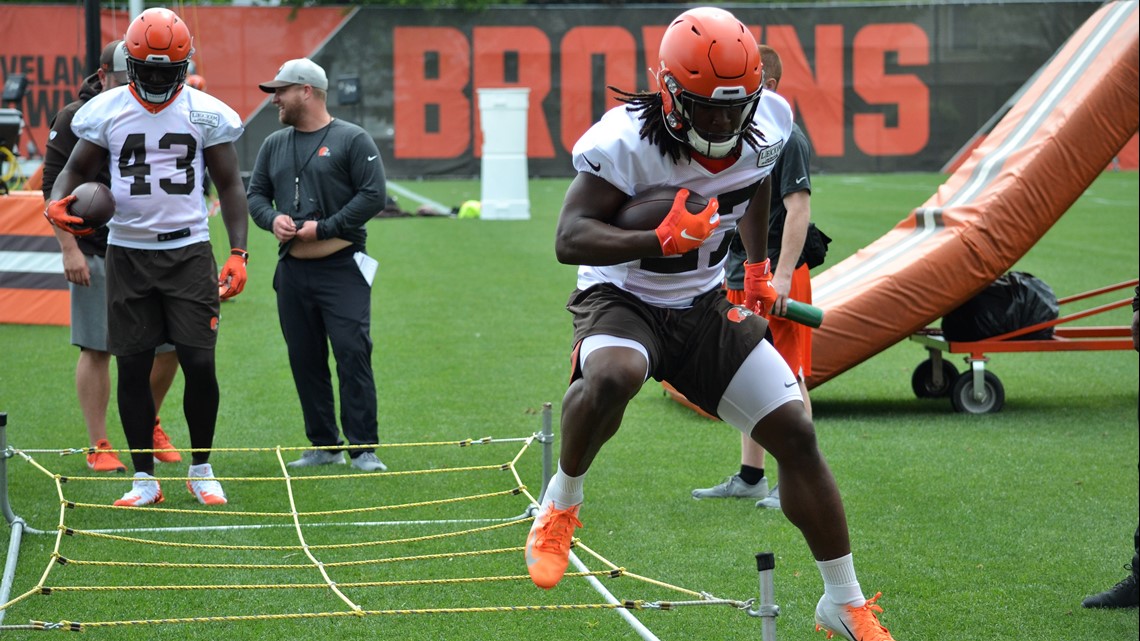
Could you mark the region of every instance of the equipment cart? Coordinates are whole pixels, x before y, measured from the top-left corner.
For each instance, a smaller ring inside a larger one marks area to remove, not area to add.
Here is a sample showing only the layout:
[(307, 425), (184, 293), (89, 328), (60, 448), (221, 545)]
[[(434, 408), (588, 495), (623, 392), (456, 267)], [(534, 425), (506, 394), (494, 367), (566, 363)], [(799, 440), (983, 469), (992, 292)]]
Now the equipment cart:
[[(1060, 325), (1130, 305), (1132, 296), (979, 341), (948, 341), (940, 328), (928, 327), (911, 336), (911, 340), (924, 346), (930, 357), (918, 365), (912, 376), (912, 389), (918, 398), (949, 397), (955, 411), (975, 414), (999, 412), (1004, 404), (1004, 387), (997, 376), (984, 368), (989, 359), (985, 353), (1006, 352), (1098, 351), (1133, 349), (1130, 326), (1096, 326), (1064, 327)], [(1058, 306), (1111, 292), (1136, 287), (1138, 280), (1132, 280), (1059, 299)], [(967, 370), (960, 374), (955, 366), (943, 358), (943, 353), (964, 354)], [(1016, 340), (1021, 336), (1033, 333), (1054, 326), (1054, 335), (1051, 339), (1029, 340)]]

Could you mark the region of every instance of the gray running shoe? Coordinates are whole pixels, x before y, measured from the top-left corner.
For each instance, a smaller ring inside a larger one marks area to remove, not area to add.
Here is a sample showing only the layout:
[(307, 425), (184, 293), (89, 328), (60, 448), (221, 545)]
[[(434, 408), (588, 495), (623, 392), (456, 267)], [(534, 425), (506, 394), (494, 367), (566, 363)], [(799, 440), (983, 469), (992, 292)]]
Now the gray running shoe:
[(773, 509), (782, 509), (780, 501), (779, 486), (777, 483), (772, 489), (768, 496), (762, 499), (756, 503), (756, 507), (761, 507)]
[(345, 462), (343, 451), (335, 452), (324, 450), (305, 450), (302, 455), (301, 458), (287, 463), (287, 467), (310, 467), (333, 464), (344, 464)]
[(767, 497), (769, 493), (767, 478), (763, 478), (754, 485), (747, 484), (737, 475), (732, 475), (720, 484), (710, 488), (696, 489), (692, 490), (693, 499), (718, 498), (760, 498)]
[(353, 468), (366, 472), (384, 472), (388, 467), (379, 459), (375, 453), (371, 452), (365, 452), (350, 461)]

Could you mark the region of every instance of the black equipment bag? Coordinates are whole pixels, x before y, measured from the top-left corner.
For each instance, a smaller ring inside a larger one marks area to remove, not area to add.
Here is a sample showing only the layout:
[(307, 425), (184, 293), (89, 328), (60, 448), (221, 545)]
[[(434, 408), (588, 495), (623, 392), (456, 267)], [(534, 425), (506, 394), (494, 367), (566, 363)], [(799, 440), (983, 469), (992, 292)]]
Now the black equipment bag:
[[(943, 335), (948, 341), (978, 341), (1058, 318), (1059, 314), (1059, 305), (1052, 289), (1049, 285), (1029, 273), (1013, 271), (1006, 273), (960, 307), (946, 315), (942, 320)], [(1016, 338), (1017, 340), (1050, 339), (1053, 335), (1053, 327), (1049, 327)]]
[[(832, 239), (824, 233), (813, 223), (809, 224), (802, 252), (797, 263), (796, 267), (806, 264), (810, 270), (824, 263), (827, 254), (828, 246)], [(773, 233), (777, 231), (774, 226), (770, 225), (770, 230), (768, 244), (769, 249), (768, 254), (773, 271), (778, 264), (780, 256), (780, 244), (782, 240), (781, 236), (773, 237)], [(782, 237), (782, 226), (780, 224), (778, 232)]]

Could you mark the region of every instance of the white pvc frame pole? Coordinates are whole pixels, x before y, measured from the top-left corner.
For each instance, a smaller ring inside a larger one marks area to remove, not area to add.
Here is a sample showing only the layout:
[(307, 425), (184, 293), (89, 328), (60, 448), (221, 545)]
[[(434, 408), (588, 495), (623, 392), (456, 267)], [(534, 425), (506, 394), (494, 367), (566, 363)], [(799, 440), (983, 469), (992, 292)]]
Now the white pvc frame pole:
[[(8, 553), (3, 574), (3, 578), (0, 584), (0, 603), (8, 603), (14, 579), (24, 526), (24, 521), (18, 517), (11, 524), (11, 532)], [(7, 610), (0, 610), (0, 624), (2, 624)]]
[[(7, 460), (9, 456), (7, 449), (6, 433), (7, 413), (0, 412), (0, 508), (11, 528), (10, 541), (4, 569), (0, 586), (0, 603), (7, 603), (13, 584), (22, 537), (25, 526), (24, 520), (14, 514), (9, 503), (7, 479)], [(0, 610), (0, 623), (2, 623), (7, 610)]]
[(539, 440), (543, 445), (542, 451), (543, 473), (541, 489), (538, 498), (540, 506), (544, 498), (549, 483), (555, 472), (554, 468), (553, 457), (552, 404), (548, 402), (543, 403), (541, 435)]
[(774, 591), (774, 573), (775, 561), (773, 552), (756, 553), (757, 568), (759, 575), (759, 585), (760, 599), (756, 607), (748, 611), (749, 616), (762, 617), (761, 633), (763, 641), (776, 641), (776, 618), (779, 614), (779, 606), (775, 604)]
[[(660, 641), (660, 639), (625, 608), (620, 606), (614, 611), (628, 623), (633, 630), (645, 641)], [(606, 602), (615, 605), (621, 605), (621, 603), (594, 575), (584, 577), (597, 592), (602, 595)], [(589, 568), (583, 564), (572, 550), (568, 558), (580, 572), (590, 572)]]

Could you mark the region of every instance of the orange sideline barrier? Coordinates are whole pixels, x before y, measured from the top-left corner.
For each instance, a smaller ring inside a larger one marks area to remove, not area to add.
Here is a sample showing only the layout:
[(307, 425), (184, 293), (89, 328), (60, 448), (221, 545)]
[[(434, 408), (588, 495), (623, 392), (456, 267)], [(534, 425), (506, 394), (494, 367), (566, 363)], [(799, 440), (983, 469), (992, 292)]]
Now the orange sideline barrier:
[(959, 306), (1013, 266), (1054, 224), (1132, 138), (1140, 126), (1140, 52), (1137, 4), (1117, 1), (1105, 4), (1070, 38), (1026, 92), (960, 168), (928, 200), (883, 237), (812, 279), (813, 302), (825, 311), (826, 322), (813, 333), (813, 372), (806, 383), (813, 388), (902, 340)]
[(21, 324), (70, 325), (70, 303), (68, 285), (64, 276), (58, 243), (50, 225), (43, 217), (44, 202), (41, 191), (14, 191), (6, 196), (0, 196), (0, 323)]
[[(204, 76), (209, 84), (209, 92), (224, 101), (246, 121), (271, 97), (257, 89), (257, 84), (274, 77), (280, 65), (290, 58), (312, 55), (356, 9), (349, 7), (248, 7), (179, 5), (167, 4), (185, 20), (193, 35), (197, 73)], [(23, 108), (28, 121), (25, 140), (34, 141), (41, 150), (49, 134), (49, 117), (67, 104), (57, 93), (65, 87), (73, 100), (82, 75), (60, 67), (54, 60), (85, 59), (83, 4), (4, 7), (4, 20), (20, 20), (19, 24), (52, 25), (50, 31), (38, 28), (2, 28), (5, 52), (18, 52), (6, 60), (5, 72), (20, 70), (42, 79), (33, 89), (39, 117), (32, 117), (30, 99)], [(110, 8), (106, 2), (100, 12), (101, 42), (105, 43), (123, 36), (130, 20), (125, 2)], [(46, 63), (23, 59), (33, 52), (45, 52)], [(45, 32), (51, 37), (45, 42)]]

